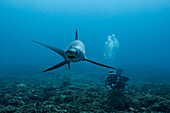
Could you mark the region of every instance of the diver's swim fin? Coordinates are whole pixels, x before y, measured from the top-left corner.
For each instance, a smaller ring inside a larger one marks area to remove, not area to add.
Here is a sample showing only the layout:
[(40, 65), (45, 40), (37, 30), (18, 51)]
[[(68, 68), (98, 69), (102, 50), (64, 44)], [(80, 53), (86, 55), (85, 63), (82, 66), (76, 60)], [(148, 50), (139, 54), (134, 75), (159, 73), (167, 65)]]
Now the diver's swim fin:
[(122, 76), (121, 77), (121, 81), (125, 83), (130, 80), (128, 77)]
[(49, 46), (39, 42), (32, 40), (34, 42), (46, 47), (54, 51), (59, 54), (65, 59), (66, 59), (65, 55), (63, 50), (53, 47)]
[(113, 67), (112, 67), (98, 63), (87, 59), (84, 59), (84, 61), (87, 61), (94, 64), (104, 67), (112, 69), (118, 69)]
[(65, 61), (62, 62), (48, 69), (43, 71), (44, 72), (46, 72), (60, 67), (66, 64), (67, 63), (69, 62), (65, 60)]

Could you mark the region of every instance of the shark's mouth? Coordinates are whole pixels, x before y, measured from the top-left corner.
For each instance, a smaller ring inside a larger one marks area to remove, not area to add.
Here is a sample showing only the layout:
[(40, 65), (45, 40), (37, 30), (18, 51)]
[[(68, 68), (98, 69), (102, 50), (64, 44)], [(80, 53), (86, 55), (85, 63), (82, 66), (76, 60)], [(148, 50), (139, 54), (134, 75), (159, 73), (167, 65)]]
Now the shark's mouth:
[(75, 56), (68, 56), (69, 59), (77, 58)]

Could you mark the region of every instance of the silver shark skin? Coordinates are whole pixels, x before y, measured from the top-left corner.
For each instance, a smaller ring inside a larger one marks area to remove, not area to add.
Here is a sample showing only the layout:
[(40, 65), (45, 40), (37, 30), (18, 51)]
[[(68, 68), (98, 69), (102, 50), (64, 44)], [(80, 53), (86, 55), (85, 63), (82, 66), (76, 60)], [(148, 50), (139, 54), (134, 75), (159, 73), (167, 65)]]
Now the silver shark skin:
[(61, 55), (64, 59), (65, 60), (60, 63), (48, 69), (43, 71), (44, 72), (52, 70), (60, 67), (66, 64), (68, 64), (69, 70), (70, 68), (70, 62), (74, 62), (87, 61), (94, 64), (104, 67), (112, 69), (116, 69), (116, 68), (101, 64), (93, 61), (86, 58), (85, 53), (85, 47), (83, 43), (79, 40), (78, 41), (77, 33), (77, 29), (76, 32), (76, 36), (75, 40), (71, 42), (65, 51), (58, 48), (52, 47), (39, 42), (33, 40), (33, 42), (35, 42), (52, 50)]
[(70, 61), (71, 62), (76, 62), (83, 61), (85, 58), (85, 47), (83, 43), (79, 40), (74, 40), (76, 41), (71, 42), (67, 49), (66, 50), (65, 54), (66, 58), (66, 60)]

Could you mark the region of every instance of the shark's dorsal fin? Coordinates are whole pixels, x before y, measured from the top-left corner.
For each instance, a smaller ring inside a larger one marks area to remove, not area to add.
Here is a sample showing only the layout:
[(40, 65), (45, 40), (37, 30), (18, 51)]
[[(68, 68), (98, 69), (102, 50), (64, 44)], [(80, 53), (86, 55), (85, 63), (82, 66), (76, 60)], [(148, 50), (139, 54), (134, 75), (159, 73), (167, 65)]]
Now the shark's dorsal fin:
[(76, 31), (75, 40), (78, 40), (77, 32), (77, 28)]

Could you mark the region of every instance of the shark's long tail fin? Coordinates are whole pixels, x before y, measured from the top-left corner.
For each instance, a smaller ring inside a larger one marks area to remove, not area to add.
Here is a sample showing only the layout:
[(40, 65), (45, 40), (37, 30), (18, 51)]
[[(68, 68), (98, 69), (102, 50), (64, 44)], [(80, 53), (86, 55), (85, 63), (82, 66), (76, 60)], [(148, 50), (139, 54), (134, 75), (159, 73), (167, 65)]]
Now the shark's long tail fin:
[(75, 40), (78, 40), (77, 29), (76, 30)]
[(65, 51), (58, 48), (52, 47), (39, 42), (32, 40), (34, 42), (46, 47), (54, 51), (59, 54), (65, 59), (66, 59), (64, 52)]

